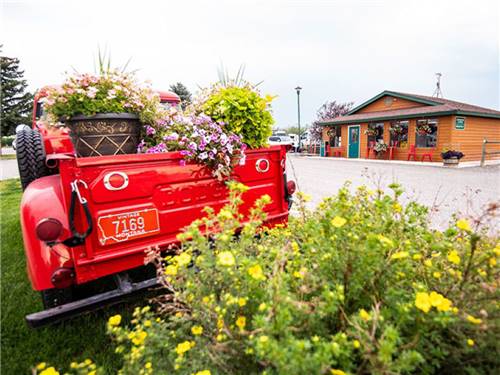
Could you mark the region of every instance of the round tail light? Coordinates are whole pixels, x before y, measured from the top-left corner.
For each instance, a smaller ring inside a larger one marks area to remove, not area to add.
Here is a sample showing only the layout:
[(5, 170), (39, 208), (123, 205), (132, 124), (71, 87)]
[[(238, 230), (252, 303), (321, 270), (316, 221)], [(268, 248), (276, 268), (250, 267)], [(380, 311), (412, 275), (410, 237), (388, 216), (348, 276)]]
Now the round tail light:
[(39, 239), (46, 242), (50, 242), (54, 241), (61, 235), (63, 227), (60, 221), (56, 219), (52, 218), (47, 218), (42, 220), (37, 224), (36, 229), (36, 234)]
[(296, 185), (294, 181), (289, 181), (287, 182), (287, 186), (288, 194), (290, 195), (294, 194), (296, 190)]
[(75, 273), (74, 275), (74, 270), (70, 268), (59, 268), (54, 271), (54, 272), (51, 277), (51, 281), (55, 288), (61, 289), (62, 288), (66, 288), (72, 285), (74, 281)]

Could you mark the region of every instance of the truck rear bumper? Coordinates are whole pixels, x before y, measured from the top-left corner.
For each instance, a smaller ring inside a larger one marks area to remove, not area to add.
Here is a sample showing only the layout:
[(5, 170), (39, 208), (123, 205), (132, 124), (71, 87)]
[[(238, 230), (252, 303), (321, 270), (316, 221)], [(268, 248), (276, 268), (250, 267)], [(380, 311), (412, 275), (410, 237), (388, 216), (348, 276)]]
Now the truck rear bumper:
[(124, 278), (119, 278), (118, 288), (111, 291), (106, 292), (76, 301), (42, 311), (30, 314), (25, 317), (27, 323), (30, 327), (35, 328), (69, 319), (77, 315), (97, 310), (107, 306), (122, 302), (133, 295), (158, 285), (158, 279), (154, 278), (139, 282), (133, 283)]

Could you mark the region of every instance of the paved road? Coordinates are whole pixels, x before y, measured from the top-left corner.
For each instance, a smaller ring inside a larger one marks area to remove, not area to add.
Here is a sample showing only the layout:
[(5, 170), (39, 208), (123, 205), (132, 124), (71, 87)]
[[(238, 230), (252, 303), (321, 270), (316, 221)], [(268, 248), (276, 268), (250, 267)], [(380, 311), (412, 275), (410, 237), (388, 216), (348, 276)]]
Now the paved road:
[(7, 160), (0, 160), (0, 180), (15, 178), (19, 177), (19, 174), (17, 164), (17, 160), (15, 159), (9, 159)]
[[(333, 195), (348, 180), (352, 182), (353, 187), (368, 185), (373, 189), (378, 185), (385, 189), (391, 182), (396, 181), (402, 184), (406, 191), (402, 200), (415, 199), (419, 202), (429, 206), (440, 205), (431, 214), (431, 219), (433, 226), (440, 228), (446, 227), (451, 215), (456, 212), (460, 212), (465, 215), (470, 214), (476, 216), (484, 205), (490, 202), (500, 202), (500, 166), (477, 167), (456, 169), (431, 166), (378, 163), (362, 161), (352, 161), (339, 159), (297, 156), (289, 153), (288, 162), (288, 177), (296, 180), (300, 190), (312, 196), (311, 207), (315, 206), (325, 197)], [(500, 226), (500, 218), (497, 217), (491, 224), (497, 231)]]

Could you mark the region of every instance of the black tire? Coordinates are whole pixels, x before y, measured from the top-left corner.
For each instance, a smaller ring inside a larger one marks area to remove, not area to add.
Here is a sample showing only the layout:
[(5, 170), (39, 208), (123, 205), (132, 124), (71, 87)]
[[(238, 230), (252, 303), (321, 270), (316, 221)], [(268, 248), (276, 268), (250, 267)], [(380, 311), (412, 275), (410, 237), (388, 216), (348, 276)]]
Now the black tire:
[(66, 288), (60, 289), (48, 289), (41, 292), (44, 309), (47, 309), (59, 306), (73, 301), (73, 289), (70, 287)]
[(49, 175), (49, 170), (45, 163), (46, 156), (42, 137), (40, 132), (30, 129), (19, 131), (16, 135), (16, 154), (20, 178), (23, 192), (31, 182), (41, 177)]

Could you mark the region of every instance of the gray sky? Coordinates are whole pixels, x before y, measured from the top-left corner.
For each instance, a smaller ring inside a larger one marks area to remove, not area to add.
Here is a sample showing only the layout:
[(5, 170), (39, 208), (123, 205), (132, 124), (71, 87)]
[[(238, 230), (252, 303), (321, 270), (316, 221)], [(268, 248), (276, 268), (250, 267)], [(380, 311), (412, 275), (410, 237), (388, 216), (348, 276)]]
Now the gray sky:
[(217, 79), (217, 68), (222, 62), (234, 75), (241, 63), (246, 65), (246, 78), (254, 82), (263, 81), (262, 92), (278, 96), (273, 105), (277, 126), (284, 127), (297, 124), (297, 112), (295, 86), (303, 86), (301, 97), (302, 124), (314, 121), (316, 110), (327, 100), (354, 101), (357, 105), (386, 89), (411, 93), (431, 95), (435, 84), (434, 72), (443, 72), (442, 89), (446, 98), (499, 109), (500, 84), (499, 77), (499, 34), (500, 2), (495, 0), (447, 1), (408, 0), (404, 1), (189, 1), (122, 1), (34, 1), (0, 0), (2, 5), (1, 36), (4, 55), (19, 57), (31, 89), (62, 81), (64, 72), (74, 67), (80, 72), (93, 71), (93, 63), (98, 45), (109, 47), (114, 64), (121, 65), (132, 56), (131, 68), (138, 69), (140, 79), (150, 79), (156, 88), (167, 89), (170, 83), (181, 81), (193, 92)]

